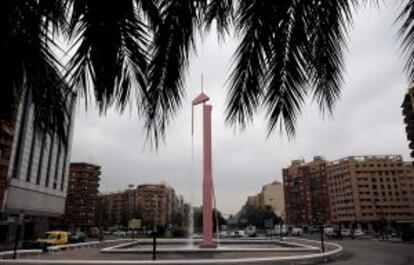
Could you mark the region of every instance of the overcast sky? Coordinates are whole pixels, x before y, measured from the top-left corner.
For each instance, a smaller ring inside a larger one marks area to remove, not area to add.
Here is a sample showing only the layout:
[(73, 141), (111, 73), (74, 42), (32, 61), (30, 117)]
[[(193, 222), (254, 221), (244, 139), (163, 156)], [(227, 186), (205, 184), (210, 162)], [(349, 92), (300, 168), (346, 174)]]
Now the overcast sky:
[(231, 38), (224, 43), (218, 43), (215, 34), (208, 35), (198, 46), (197, 56), (192, 57), (186, 81), (186, 99), (173, 124), (169, 127), (166, 142), (157, 152), (145, 147), (145, 134), (142, 128), (142, 122), (134, 111), (127, 112), (121, 116), (114, 112), (109, 112), (107, 116), (100, 117), (93, 109), (84, 110), (84, 106), (80, 104), (77, 110), (72, 151), (72, 161), (83, 161), (95, 163), (102, 166), (101, 191), (107, 192), (125, 189), (128, 184), (158, 183), (165, 182), (175, 188), (178, 193), (184, 195), (186, 201), (193, 201), (195, 205), (199, 205), (201, 200), (201, 110), (196, 112), (196, 129), (193, 167), (191, 161), (191, 138), (190, 134), (191, 108), (190, 101), (200, 90), (200, 75), (204, 72), (204, 90), (210, 96), (213, 107), (213, 169), (218, 208), (227, 214), (237, 212), (245, 202), (248, 195), (258, 193), (264, 184), (281, 179), (281, 169), (289, 165), (291, 160), (301, 158), (309, 160), (315, 155), (321, 155), (330, 160), (334, 160), (350, 155), (385, 154), (400, 154), (409, 160), (409, 153), (400, 106), (408, 85), (403, 72), (403, 62), (399, 53), (396, 37), (397, 27), (393, 23), (399, 8), (390, 4), (381, 8), (371, 7), (360, 9), (355, 17), (355, 22), (350, 35), (349, 48), (346, 58), (346, 75), (341, 98), (336, 106), (332, 117), (323, 117), (314, 104), (308, 104), (298, 120), (296, 137), (289, 141), (286, 136), (277, 132), (267, 139), (265, 123), (261, 117), (257, 117), (254, 124), (242, 133), (224, 125), (224, 107), (226, 91), (225, 83), (231, 68), (231, 57), (237, 45), (237, 40)]

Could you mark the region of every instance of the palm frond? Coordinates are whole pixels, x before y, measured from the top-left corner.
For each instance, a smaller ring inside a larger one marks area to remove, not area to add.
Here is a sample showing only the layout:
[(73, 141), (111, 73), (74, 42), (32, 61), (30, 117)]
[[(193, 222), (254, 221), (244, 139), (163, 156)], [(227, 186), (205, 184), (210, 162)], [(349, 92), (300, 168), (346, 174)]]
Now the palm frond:
[(167, 124), (174, 116), (181, 104), (182, 99), (184, 95), (183, 82), (183, 78), (184, 72), (188, 64), (188, 55), (191, 48), (194, 48), (194, 32), (196, 29), (199, 18), (197, 11), (197, 3), (191, 0), (173, 1), (164, 0), (161, 4), (162, 8), (161, 13), (162, 23), (155, 32), (154, 41), (152, 48), (152, 60), (149, 69), (149, 88), (147, 92), (148, 98), (146, 109), (146, 126), (149, 138), (157, 145), (159, 140), (163, 138)]
[(405, 68), (409, 76), (410, 82), (414, 84), (414, 0), (407, 0), (405, 5), (401, 13), (398, 18), (401, 23), (400, 35), (402, 39), (403, 51), (408, 58), (406, 63)]
[(237, 33), (243, 35), (241, 42), (235, 54), (235, 67), (231, 74), (231, 85), (227, 96), (226, 117), (226, 123), (233, 125), (240, 124), (243, 128), (250, 121), (261, 102), (264, 87), (263, 78), (266, 73), (268, 67), (268, 63), (266, 58), (271, 52), (270, 45), (271, 33), (270, 28), (273, 18), (272, 9), (272, 5), (270, 1), (240, 1), (236, 15)]
[[(255, 110), (262, 106), (265, 110), (268, 123), (268, 134), (272, 133), (279, 124), (284, 127), (289, 136), (295, 135), (296, 120), (301, 111), (305, 99), (310, 93), (323, 111), (331, 111), (338, 97), (343, 80), (343, 49), (345, 48), (346, 28), (351, 22), (351, 11), (358, 1), (324, 1), (320, 0), (304, 1), (295, 0), (263, 1), (249, 0), (251, 1), (239, 1), (236, 10), (238, 16), (250, 16), (256, 19), (236, 19), (236, 26), (242, 35), (241, 43), (236, 52), (236, 65), (233, 71), (228, 98), (227, 113), (227, 120), (232, 124), (237, 124), (245, 125), (246, 121), (252, 120)], [(262, 6), (262, 9), (254, 9), (253, 6)], [(251, 32), (253, 26), (257, 28), (256, 32)]]
[(114, 104), (122, 111), (128, 103), (131, 94), (134, 88), (138, 88), (136, 95), (142, 96), (147, 85), (146, 76), (148, 61), (147, 47), (148, 41), (147, 26), (139, 19), (137, 7), (133, 0), (105, 1), (94, 1), (74, 0), (72, 6), (72, 15), (69, 29), (73, 40), (75, 38), (74, 47), (78, 48), (69, 63), (68, 71), (71, 83), (86, 96), (92, 90), (101, 113)]
[(207, 31), (211, 28), (212, 23), (214, 22), (216, 23), (217, 31), (220, 37), (224, 37), (225, 35), (229, 33), (229, 30), (232, 25), (234, 18), (234, 5), (233, 0), (211, 0), (208, 4), (205, 11), (204, 23)]
[(306, 70), (306, 61), (304, 57), (304, 48), (306, 44), (307, 38), (305, 30), (305, 22), (303, 6), (299, 5), (297, 1), (278, 1), (275, 12), (275, 24), (272, 42), (272, 56), (270, 59), (270, 67), (267, 79), (268, 84), (266, 91), (264, 102), (268, 119), (268, 135), (274, 130), (277, 123), (283, 124), (288, 135), (291, 136), (295, 134), (295, 123), (306, 95), (306, 84), (308, 80), (308, 74)]
[(309, 46), (305, 54), (309, 58), (311, 77), (311, 83), (314, 87), (313, 96), (322, 111), (331, 113), (334, 106), (340, 95), (340, 89), (343, 83), (344, 62), (343, 51), (347, 44), (346, 42), (347, 28), (352, 22), (352, 9), (357, 5), (357, 1), (345, 1), (336, 0), (332, 1), (319, 1), (308, 8), (306, 16), (308, 17), (307, 27), (309, 30)]
[[(57, 133), (61, 140), (65, 140), (66, 130), (65, 126), (68, 116), (67, 106), (66, 102), (70, 89), (64, 80), (59, 70), (59, 64), (51, 48), (54, 44), (53, 39), (50, 38), (53, 25), (58, 25), (59, 21), (51, 23), (49, 27), (45, 27), (46, 15), (55, 12), (49, 10), (39, 1), (18, 0), (14, 1), (0, 1), (0, 33), (3, 38), (0, 44), (1, 61), (0, 65), (2, 70), (0, 76), (5, 86), (0, 92), (0, 123), (6, 123), (13, 124), (17, 116), (17, 110), (24, 94), (30, 94), (35, 114), (35, 126), (46, 133)], [(51, 15), (49, 19), (55, 19), (55, 15)]]

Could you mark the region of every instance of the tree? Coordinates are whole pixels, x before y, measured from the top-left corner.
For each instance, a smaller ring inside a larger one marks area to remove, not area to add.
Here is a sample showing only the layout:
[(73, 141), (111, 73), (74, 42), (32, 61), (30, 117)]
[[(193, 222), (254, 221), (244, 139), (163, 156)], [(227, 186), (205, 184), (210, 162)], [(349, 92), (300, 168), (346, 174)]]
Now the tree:
[[(0, 92), (0, 124), (11, 124), (15, 119), (18, 105), (24, 95), (29, 95), (35, 110), (35, 126), (43, 131), (61, 136), (66, 134), (65, 122), (69, 117), (68, 102), (74, 93), (85, 97), (85, 102), (92, 95), (102, 114), (114, 105), (121, 113), (133, 100), (137, 104), (140, 115), (144, 117), (148, 136), (157, 144), (164, 136), (165, 130), (180, 106), (184, 95), (184, 75), (188, 62), (188, 54), (194, 47), (194, 37), (197, 30), (208, 31), (214, 22), (222, 38), (233, 28), (241, 40), (235, 54), (235, 64), (230, 79), (226, 119), (229, 124), (245, 126), (251, 121), (258, 110), (263, 108), (267, 114), (268, 133), (273, 132), (278, 124), (283, 125), (290, 136), (295, 134), (295, 123), (307, 96), (311, 96), (319, 105), (323, 112), (331, 112), (340, 95), (340, 90), (343, 83), (343, 51), (346, 46), (347, 28), (352, 22), (352, 11), (368, 0), (311, 0), (307, 1), (293, 0), (265, 1), (257, 0), (84, 0), (0, 0), (1, 68), (0, 77), (4, 85)], [(402, 12), (397, 18), (400, 23), (403, 52), (407, 59), (406, 67), (410, 80), (414, 82), (414, 0), (404, 0)], [(57, 53), (66, 55), (67, 61), (58, 59)]]
[(245, 221), (241, 226), (249, 225), (253, 225), (257, 227), (262, 229), (265, 228), (265, 220), (268, 219), (272, 219), (273, 223), (273, 224), (277, 224), (281, 222), (282, 219), (276, 215), (270, 206), (260, 206), (258, 207), (245, 205), (241, 210), (239, 218), (239, 222), (243, 220)]
[[(200, 231), (202, 230), (203, 222), (203, 215), (202, 206), (200, 207), (194, 207), (193, 213), (194, 227), (195, 229)], [(226, 225), (227, 223), (226, 219), (224, 218), (222, 214), (219, 210), (213, 209), (213, 217), (212, 215), (213, 223), (213, 230), (216, 231), (217, 229), (217, 220), (219, 228), (222, 225)], [(216, 215), (217, 213), (217, 217), (216, 219)]]

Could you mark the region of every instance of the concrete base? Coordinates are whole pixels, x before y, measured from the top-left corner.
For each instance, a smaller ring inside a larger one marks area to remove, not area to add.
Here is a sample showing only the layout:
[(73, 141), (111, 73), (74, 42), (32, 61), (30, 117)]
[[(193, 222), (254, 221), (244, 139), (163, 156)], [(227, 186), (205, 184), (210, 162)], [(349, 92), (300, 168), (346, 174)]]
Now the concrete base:
[(217, 248), (218, 244), (217, 246), (217, 243), (213, 242), (212, 244), (205, 244), (201, 243), (199, 246), (199, 248), (204, 249), (213, 249)]

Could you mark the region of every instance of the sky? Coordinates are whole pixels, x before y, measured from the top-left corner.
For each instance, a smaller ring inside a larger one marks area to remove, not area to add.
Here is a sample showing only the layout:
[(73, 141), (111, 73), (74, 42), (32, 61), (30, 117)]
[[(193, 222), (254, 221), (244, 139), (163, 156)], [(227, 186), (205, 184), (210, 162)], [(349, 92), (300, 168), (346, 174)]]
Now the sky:
[(345, 59), (346, 74), (341, 97), (335, 108), (332, 116), (322, 116), (315, 103), (309, 102), (303, 109), (297, 123), (297, 135), (289, 140), (285, 134), (276, 132), (267, 138), (265, 122), (262, 115), (257, 116), (254, 123), (243, 131), (235, 130), (224, 123), (225, 100), (227, 89), (226, 82), (232, 67), (232, 55), (238, 44), (238, 39), (229, 38), (224, 42), (218, 42), (214, 32), (198, 41), (196, 54), (192, 54), (185, 84), (186, 96), (181, 109), (177, 113), (176, 118), (168, 129), (165, 143), (156, 151), (146, 146), (142, 120), (133, 109), (121, 115), (111, 110), (103, 117), (92, 107), (85, 111), (84, 105), (78, 104), (75, 122), (71, 160), (95, 163), (102, 167), (100, 190), (104, 192), (119, 191), (127, 188), (128, 184), (167, 183), (194, 205), (200, 205), (202, 197), (201, 136), (201, 109), (195, 111), (196, 127), (192, 157), (191, 120), (191, 101), (201, 90), (201, 74), (204, 74), (204, 90), (210, 97), (213, 108), (213, 174), (217, 206), (224, 214), (236, 213), (245, 202), (248, 196), (258, 193), (264, 184), (282, 179), (282, 168), (289, 166), (291, 160), (300, 159), (311, 160), (314, 155), (321, 155), (330, 161), (351, 155), (400, 154), (409, 161), (409, 153), (400, 106), (408, 87), (407, 79), (403, 71), (404, 62), (400, 52), (397, 37), (398, 28), (394, 21), (400, 7), (393, 3), (399, 1), (389, 1), (388, 5), (379, 7), (368, 6), (358, 10), (349, 37), (349, 44)]

